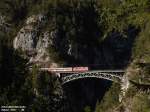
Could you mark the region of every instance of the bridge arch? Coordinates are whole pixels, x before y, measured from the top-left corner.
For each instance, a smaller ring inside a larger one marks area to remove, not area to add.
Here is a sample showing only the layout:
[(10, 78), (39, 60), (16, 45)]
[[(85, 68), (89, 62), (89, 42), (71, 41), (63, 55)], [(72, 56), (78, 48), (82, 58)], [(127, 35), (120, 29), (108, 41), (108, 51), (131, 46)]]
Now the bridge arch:
[(89, 78), (95, 78), (104, 79), (112, 81), (119, 83), (120, 83), (123, 76), (122, 72), (118, 73), (113, 73), (109, 72), (111, 73), (101, 72), (84, 72), (86, 73), (81, 73), (75, 74), (67, 75), (63, 77), (62, 78), (62, 84), (65, 84), (71, 81), (78, 80), (76, 79)]

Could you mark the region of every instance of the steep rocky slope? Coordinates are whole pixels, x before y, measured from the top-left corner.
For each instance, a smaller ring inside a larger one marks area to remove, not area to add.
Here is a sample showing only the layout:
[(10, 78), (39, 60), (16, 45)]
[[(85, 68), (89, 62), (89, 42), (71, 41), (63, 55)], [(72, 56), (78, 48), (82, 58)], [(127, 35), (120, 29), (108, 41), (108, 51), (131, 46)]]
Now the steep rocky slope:
[[(99, 1), (91, 0), (43, 0), (12, 0), (0, 0), (0, 11), (4, 16), (0, 16), (0, 63), (0, 69), (3, 74), (0, 79), (6, 78), (10, 81), (6, 87), (13, 95), (8, 94), (6, 89), (0, 88), (0, 92), (4, 91), (0, 98), (0, 102), (5, 102), (5, 97), (8, 105), (11, 103), (15, 105), (19, 104), (22, 99), (27, 99), (31, 100), (24, 103), (29, 104), (29, 108), (34, 111), (69, 112), (87, 112), (91, 111), (102, 112), (149, 112), (149, 91), (147, 91), (149, 87), (149, 65), (150, 59), (149, 32), (150, 28), (149, 23), (150, 17), (149, 10), (150, 8), (148, 0), (97, 0)], [(52, 75), (42, 75), (46, 73), (39, 74), (36, 65), (48, 67), (87, 66), (92, 70), (101, 69), (125, 69), (126, 71), (125, 75), (128, 80), (124, 87), (127, 91), (123, 95), (122, 100), (120, 100), (120, 85), (109, 82), (110, 81), (95, 79), (84, 79), (71, 82), (61, 88), (59, 81), (56, 77), (48, 77)], [(18, 85), (20, 85), (20, 90), (23, 94), (15, 95)], [(19, 84), (18, 79), (20, 79), (20, 72), (22, 75), (21, 80), (22, 78), (21, 84)], [(15, 50), (9, 50), (12, 46), (12, 42)], [(32, 65), (33, 70), (26, 70)], [(10, 66), (13, 68), (13, 72), (9, 71)], [(21, 60), (25, 58), (27, 63)], [(13, 80), (9, 80), (10, 76)], [(41, 78), (41, 82), (37, 80)], [(21, 68), (17, 66), (22, 65)], [(9, 51), (11, 55), (9, 57)], [(18, 55), (14, 55), (16, 52)], [(18, 59), (14, 58), (17, 56)], [(5, 77), (5, 72), (7, 77)], [(28, 98), (23, 98), (25, 96)]]
[[(121, 69), (125, 68), (128, 64), (130, 60), (132, 47), (134, 41), (137, 34), (138, 30), (134, 28), (131, 28), (126, 31), (128, 38), (123, 37), (123, 35), (116, 33), (112, 34), (98, 45), (99, 44), (93, 44), (92, 47), (87, 43), (83, 44), (79, 42), (74, 44), (78, 45), (76, 47), (72, 44), (68, 42), (67, 41), (66, 37), (64, 37), (64, 41), (61, 41), (62, 36), (60, 32), (56, 29), (52, 31), (42, 30), (46, 25), (48, 20), (47, 20), (45, 16), (40, 14), (41, 15), (35, 15), (28, 18), (27, 19), (25, 23), (18, 33), (14, 40), (13, 44), (15, 49), (22, 50), (25, 55), (24, 56), (28, 58), (30, 63), (48, 67), (53, 66), (63, 66), (58, 63), (51, 57), (51, 53), (54, 53), (48, 51), (52, 47), (56, 48), (58, 53), (62, 55), (59, 56), (65, 55), (71, 58), (64, 58), (64, 60), (63, 60), (68, 66), (72, 66), (77, 64), (79, 66), (89, 66), (91, 70), (92, 69)], [(86, 105), (90, 105), (94, 111), (94, 108), (98, 99), (102, 99), (102, 97), (107, 89), (111, 84), (111, 81), (110, 83), (106, 81), (101, 80), (97, 81), (93, 79), (94, 80), (85, 80), (80, 83), (80, 81), (67, 85), (69, 86), (64, 86), (64, 90), (66, 93), (67, 98), (68, 97), (69, 105), (68, 103), (70, 109), (75, 112), (78, 110), (79, 111), (83, 111), (83, 109)], [(61, 44), (69, 47), (66, 49), (63, 47), (59, 47), (62, 45)], [(79, 100), (77, 99), (80, 95), (84, 98)], [(82, 89), (82, 91), (78, 90)], [(88, 53), (89, 55), (86, 54)]]

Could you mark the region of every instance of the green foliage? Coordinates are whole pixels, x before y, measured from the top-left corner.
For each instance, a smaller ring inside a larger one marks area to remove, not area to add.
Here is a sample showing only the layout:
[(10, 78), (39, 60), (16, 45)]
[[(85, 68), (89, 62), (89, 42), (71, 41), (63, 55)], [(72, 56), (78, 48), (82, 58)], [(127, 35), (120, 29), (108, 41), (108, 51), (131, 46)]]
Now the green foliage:
[(33, 65), (32, 67), (32, 71), (31, 75), (32, 73), (31, 77), (33, 89), (34, 88), (38, 87), (37, 86), (37, 82), (38, 84), (37, 79), (37, 75), (39, 71), (39, 68), (35, 65)]
[(60, 98), (58, 97), (58, 93), (59, 94), (57, 90), (59, 85), (59, 81), (54, 77), (53, 76), (48, 74), (49, 73), (41, 73), (38, 78), (39, 71), (37, 66), (32, 66), (32, 70), (29, 70), (28, 60), (23, 58), (21, 53), (13, 49), (11, 45), (8, 40), (9, 40), (9, 37), (2, 33), (0, 33), (0, 105), (22, 105), (27, 106), (26, 110), (29, 111), (36, 111), (34, 112), (40, 111), (44, 111), (55, 112), (59, 108), (56, 101), (54, 99)]
[(31, 72), (28, 70), (28, 67), (27, 60), (23, 59), (17, 51), (15, 51), (7, 46), (6, 47), (6, 42), (5, 44), (0, 41), (1, 42), (0, 47), (0, 60), (1, 58), (0, 65), (0, 91), (0, 105), (23, 105), (27, 106), (26, 110), (35, 112), (39, 111), (46, 111), (53, 112), (60, 107), (57, 107), (56, 103), (54, 100), (55, 96), (56, 98), (58, 97), (57, 95), (58, 93), (56, 91), (59, 85), (58, 80), (54, 77), (51, 75), (47, 73), (41, 73), (38, 78), (38, 72), (39, 74), (38, 68), (35, 66), (33, 66), (33, 68)]
[(91, 108), (88, 106), (87, 105), (84, 109), (84, 112), (91, 112)]
[(138, 27), (143, 27), (143, 26), (149, 19), (149, 13), (145, 10), (149, 7), (149, 3), (148, 0), (139, 0), (137, 3), (137, 0), (125, 0), (121, 2), (119, 2), (111, 0), (105, 0), (107, 1), (100, 2), (99, 14), (100, 14), (99, 24), (103, 24), (104, 25), (103, 27), (105, 34), (104, 36), (113, 31), (114, 30), (121, 32), (122, 32), (126, 29), (131, 25)]
[[(39, 74), (35, 74), (37, 75), (36, 84), (37, 84), (36, 89), (35, 87), (37, 93), (36, 98), (33, 102), (31, 106), (30, 110), (37, 112), (37, 111), (39, 112), (44, 111), (49, 112), (53, 112), (57, 111), (60, 107), (58, 106), (61, 106), (57, 104), (59, 100), (58, 96), (56, 95), (61, 93), (58, 93), (59, 90), (58, 89), (60, 85), (59, 82), (55, 76), (47, 72), (42, 72)], [(56, 100), (58, 101), (55, 101)]]
[(137, 38), (134, 49), (133, 50), (133, 57), (138, 59), (139, 60), (143, 60), (144, 62), (144, 59), (146, 63), (149, 63), (150, 61), (150, 56), (149, 58), (150, 54), (150, 23), (147, 23), (145, 27), (145, 29), (144, 27), (139, 35), (139, 38)]
[(29, 15), (38, 14), (47, 14), (49, 12), (53, 13), (50, 11), (53, 10), (54, 7), (56, 3), (56, 0), (38, 0), (33, 2), (31, 8), (30, 6), (30, 10)]
[(150, 40), (148, 32), (150, 31), (148, 31), (149, 27), (149, 24), (147, 24), (146, 28), (141, 31), (141, 33), (140, 33), (138, 38), (136, 39), (134, 47), (132, 52), (132, 54), (133, 52), (132, 57), (135, 62), (131, 64), (132, 69), (134, 69), (137, 71), (132, 73), (131, 71), (131, 75), (129, 77), (131, 81), (134, 81), (139, 84), (149, 85), (150, 83), (149, 77), (150, 75), (150, 66), (149, 64), (150, 60), (149, 55), (150, 57), (150, 43), (149, 45)]
[(149, 112), (150, 110), (150, 100), (149, 99), (150, 95), (141, 93), (142, 94), (136, 94), (133, 98), (133, 100), (131, 104), (132, 105), (131, 110), (133, 112)]
[(26, 0), (2, 0), (1, 3), (2, 4), (0, 8), (1, 8), (1, 12), (8, 17), (9, 17), (10, 20), (14, 22), (17, 22), (25, 18), (28, 12), (28, 2), (30, 1)]
[(48, 50), (49, 54), (49, 58), (50, 57), (57, 63), (61, 65), (64, 64), (64, 61), (61, 57), (59, 52), (57, 51), (56, 50), (56, 49), (51, 46), (50, 45)]
[(132, 94), (131, 96), (127, 96), (124, 102), (125, 104), (124, 108), (123, 106), (124, 109), (129, 108), (131, 112), (149, 112), (150, 110), (150, 99), (149, 101), (150, 94), (149, 93), (137, 92), (137, 91), (133, 93)]
[(30, 111), (33, 112), (52, 112), (50, 111), (54, 112), (53, 111), (51, 107), (50, 101), (51, 102), (50, 100), (52, 100), (44, 96), (38, 96), (35, 100), (31, 106)]
[[(12, 39), (16, 34), (20, 25), (17, 24), (23, 25), (24, 19), (26, 19), (28, 16), (41, 13), (46, 15), (48, 20), (47, 25), (48, 26), (44, 26), (43, 30), (50, 30), (48, 31), (56, 30), (59, 35), (59, 39), (58, 43), (58, 48), (54, 48), (51, 45), (49, 49), (50, 57), (59, 63), (63, 63), (64, 59), (68, 59), (65, 50), (60, 51), (62, 48), (67, 49), (67, 44), (70, 43), (74, 46), (78, 46), (81, 45), (90, 48), (100, 44), (99, 40), (109, 37), (114, 32), (122, 33), (126, 36), (126, 30), (130, 27), (139, 28), (140, 32), (134, 46), (132, 55), (133, 59), (142, 60), (146, 62), (150, 62), (150, 25), (149, 21), (150, 17), (149, 10), (150, 9), (148, 0), (97, 0), (98, 1), (90, 0), (0, 0), (0, 14), (5, 15), (8, 22), (14, 24), (13, 29), (11, 36), (7, 35), (0, 31), (0, 104), (8, 105), (11, 104), (15, 105), (26, 104), (32, 107), (31, 111), (56, 111), (55, 109), (51, 109), (55, 106), (52, 96), (53, 97), (57, 94), (56, 90), (59, 84), (57, 80), (46, 73), (38, 76), (38, 68), (34, 67), (32, 72), (27, 71), (27, 61), (21, 57), (19, 52), (12, 50)], [(96, 112), (106, 112), (110, 109), (114, 108), (114, 106), (119, 104), (118, 100), (118, 96), (120, 88), (114, 84), (106, 94), (101, 102), (97, 104)], [(149, 106), (148, 95), (139, 95), (134, 96), (136, 92), (135, 88), (130, 88), (127, 97), (133, 96), (132, 112), (146, 112), (150, 111)], [(149, 75), (150, 71), (149, 67), (143, 67), (143, 74)], [(88, 106), (85, 108), (85, 112), (89, 112), (92, 110)], [(35, 90), (38, 92), (39, 96), (36, 96)], [(134, 77), (138, 79), (140, 77)]]
[[(0, 55), (1, 59), (0, 66), (1, 64), (0, 69), (0, 104), (3, 105), (7, 105), (11, 104), (15, 105), (26, 104), (32, 99), (30, 99), (32, 96), (32, 92), (30, 92), (30, 90), (26, 88), (29, 85), (25, 85), (26, 81), (26, 79), (30, 73), (29, 72), (27, 69), (27, 64), (26, 66), (27, 60), (25, 59), (23, 59), (17, 51), (15, 51), (6, 44), (4, 40), (4, 42), (1, 41), (0, 47), (1, 51)], [(27, 99), (24, 99), (25, 98)], [(25, 100), (22, 100), (23, 99)]]
[(119, 85), (116, 83), (114, 83), (105, 95), (101, 102), (99, 103), (97, 103), (96, 110), (96, 112), (108, 112), (114, 108), (115, 106), (119, 104), (119, 99), (120, 89), (120, 85)]
[(58, 81), (55, 76), (50, 73), (46, 72), (44, 72), (40, 74), (39, 75), (37, 78), (37, 88), (39, 92), (39, 93), (44, 95), (45, 94), (46, 95), (47, 94), (51, 95), (54, 94), (54, 93), (57, 88), (59, 84)]
[(134, 86), (131, 86), (126, 93), (126, 98), (132, 97), (131, 98), (136, 94), (137, 90)]

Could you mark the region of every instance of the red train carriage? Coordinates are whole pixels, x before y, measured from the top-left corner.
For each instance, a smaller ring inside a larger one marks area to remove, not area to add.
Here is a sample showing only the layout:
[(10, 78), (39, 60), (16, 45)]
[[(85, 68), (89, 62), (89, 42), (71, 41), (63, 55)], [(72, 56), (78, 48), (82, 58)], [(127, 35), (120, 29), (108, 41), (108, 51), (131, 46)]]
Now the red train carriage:
[(48, 68), (48, 71), (53, 72), (85, 72), (89, 70), (88, 67), (66, 67), (64, 68)]
[(72, 67), (72, 71), (75, 72), (84, 72), (89, 70), (89, 68), (87, 67)]

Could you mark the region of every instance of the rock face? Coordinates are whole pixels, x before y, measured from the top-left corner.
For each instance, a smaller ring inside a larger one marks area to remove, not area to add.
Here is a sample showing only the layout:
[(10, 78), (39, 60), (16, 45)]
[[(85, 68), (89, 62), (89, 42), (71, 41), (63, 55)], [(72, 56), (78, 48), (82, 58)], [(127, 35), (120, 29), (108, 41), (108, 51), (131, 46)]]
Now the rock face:
[(26, 54), (29, 58), (31, 63), (38, 62), (47, 62), (49, 61), (49, 57), (48, 54), (47, 49), (49, 46), (51, 38), (50, 33), (48, 31), (42, 32), (42, 27), (46, 22), (46, 20), (44, 16), (40, 14), (41, 15), (34, 15), (32, 16), (27, 19), (25, 24), (20, 30), (14, 40), (13, 44), (15, 49), (20, 49), (26, 53)]
[(11, 30), (10, 26), (11, 25), (7, 23), (6, 20), (5, 16), (4, 16), (0, 14), (0, 31), (2, 31), (6, 33), (7, 33)]
[[(47, 24), (51, 24), (50, 20), (47, 19), (44, 15), (40, 14), (38, 15), (34, 15), (28, 18), (27, 19), (24, 26), (21, 28), (14, 40), (14, 48), (16, 49), (20, 49), (25, 52), (25, 53), (30, 60), (31, 63), (49, 63), (49, 61), (53, 61), (49, 56), (48, 49), (50, 45), (53, 48), (58, 52), (60, 57), (63, 58), (66, 63), (68, 63), (68, 66), (81, 65), (85, 66), (83, 65), (89, 66), (92, 68), (111, 69), (119, 67), (122, 68), (130, 58), (130, 55), (132, 43), (132, 38), (124, 38), (123, 39), (121, 35), (116, 35), (115, 33), (103, 41), (104, 42), (98, 43), (97, 37), (95, 37), (91, 38), (90, 35), (87, 39), (86, 37), (84, 42), (80, 36), (82, 33), (77, 35), (77, 37), (76, 41), (72, 42), (72, 37), (67, 38), (67, 32), (64, 31), (60, 28), (56, 28), (52, 30), (46, 30), (45, 27)], [(130, 36), (130, 31), (133, 31), (131, 30), (130, 29), (129, 34)]]

